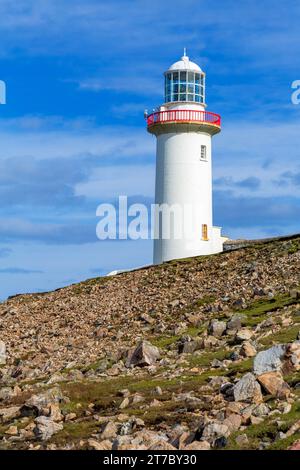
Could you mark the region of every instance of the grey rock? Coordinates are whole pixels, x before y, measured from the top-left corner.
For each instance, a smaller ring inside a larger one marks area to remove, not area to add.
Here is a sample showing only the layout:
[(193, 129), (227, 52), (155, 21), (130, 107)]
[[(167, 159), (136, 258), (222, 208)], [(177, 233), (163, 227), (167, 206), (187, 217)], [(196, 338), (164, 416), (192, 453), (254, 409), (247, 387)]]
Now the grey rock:
[(145, 366), (149, 366), (155, 363), (160, 357), (159, 349), (147, 341), (141, 341), (135, 349), (129, 352), (126, 363), (126, 367), (139, 366), (141, 367)]
[(63, 425), (59, 423), (56, 423), (49, 418), (44, 416), (39, 416), (41, 417), (36, 418), (35, 422), (36, 426), (33, 431), (37, 439), (43, 440), (44, 441), (50, 439), (53, 435), (54, 434), (62, 430), (63, 429)]
[(243, 318), (239, 315), (234, 315), (227, 323), (226, 328), (227, 326), (227, 330), (232, 331), (241, 329), (242, 323), (241, 319)]
[(31, 408), (29, 407), (36, 408), (41, 413), (42, 409), (48, 407), (50, 404), (55, 403), (61, 403), (65, 401), (66, 401), (66, 399), (59, 388), (58, 387), (54, 387), (42, 393), (35, 395), (31, 396), (31, 398), (26, 401), (25, 406), (29, 408)]
[(256, 417), (261, 417), (266, 416), (270, 413), (270, 409), (266, 404), (262, 403), (258, 405), (253, 409), (252, 414)]
[(276, 371), (280, 371), (282, 367), (282, 361), (284, 357), (286, 350), (286, 345), (276, 345), (266, 350), (259, 352), (254, 359), (253, 370), (254, 374), (258, 376), (263, 374), (267, 372)]
[(215, 337), (219, 337), (222, 336), (226, 329), (226, 323), (222, 321), (215, 320), (211, 320), (211, 321), (208, 328), (208, 333), (213, 336)]
[(202, 441), (207, 441), (211, 444), (214, 445), (217, 439), (221, 437), (227, 437), (230, 435), (230, 431), (227, 425), (216, 422), (214, 423), (210, 423), (205, 426), (203, 430), (203, 432), (201, 438)]
[(178, 351), (180, 354), (185, 353), (192, 353), (198, 350), (202, 349), (203, 345), (203, 341), (201, 340), (195, 340), (193, 341), (188, 341), (180, 342), (178, 346)]
[(233, 389), (234, 401), (251, 402), (257, 403), (262, 401), (262, 397), (261, 388), (255, 377), (252, 373), (247, 373), (234, 385)]

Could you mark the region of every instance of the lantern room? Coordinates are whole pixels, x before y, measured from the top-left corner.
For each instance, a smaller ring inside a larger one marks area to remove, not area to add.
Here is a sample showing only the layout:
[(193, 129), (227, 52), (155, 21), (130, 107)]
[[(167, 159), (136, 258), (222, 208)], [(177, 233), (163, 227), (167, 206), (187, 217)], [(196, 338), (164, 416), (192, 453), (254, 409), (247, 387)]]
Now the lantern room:
[(181, 60), (173, 64), (165, 73), (165, 103), (187, 102), (205, 105), (205, 74), (197, 64), (189, 60), (189, 58), (185, 53)]

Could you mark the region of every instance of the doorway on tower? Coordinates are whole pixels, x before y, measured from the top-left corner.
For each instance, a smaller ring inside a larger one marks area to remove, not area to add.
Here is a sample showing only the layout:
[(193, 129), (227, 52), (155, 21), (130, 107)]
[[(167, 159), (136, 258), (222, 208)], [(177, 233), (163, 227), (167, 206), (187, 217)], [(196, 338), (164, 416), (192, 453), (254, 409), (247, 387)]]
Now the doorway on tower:
[(209, 240), (208, 235), (208, 228), (207, 224), (202, 224), (202, 239), (203, 241), (207, 241)]

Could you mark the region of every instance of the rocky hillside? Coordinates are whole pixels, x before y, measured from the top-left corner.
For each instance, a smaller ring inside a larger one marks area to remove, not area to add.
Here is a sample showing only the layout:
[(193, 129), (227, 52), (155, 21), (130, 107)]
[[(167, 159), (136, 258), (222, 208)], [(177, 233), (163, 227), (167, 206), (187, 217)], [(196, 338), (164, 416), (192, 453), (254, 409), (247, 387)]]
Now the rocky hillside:
[(271, 241), (212, 256), (177, 261), (112, 277), (94, 279), (50, 293), (16, 296), (0, 305), (0, 449), (222, 449), (275, 449), (300, 448), (300, 235), (286, 239)]

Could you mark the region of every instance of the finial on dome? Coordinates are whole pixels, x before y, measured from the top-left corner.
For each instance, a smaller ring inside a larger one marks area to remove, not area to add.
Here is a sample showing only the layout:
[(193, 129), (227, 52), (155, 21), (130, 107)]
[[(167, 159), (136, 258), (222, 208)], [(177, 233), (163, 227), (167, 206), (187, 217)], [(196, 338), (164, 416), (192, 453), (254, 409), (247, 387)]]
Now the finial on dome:
[(182, 56), (186, 57), (187, 53), (186, 55), (186, 47), (184, 47), (184, 55)]

